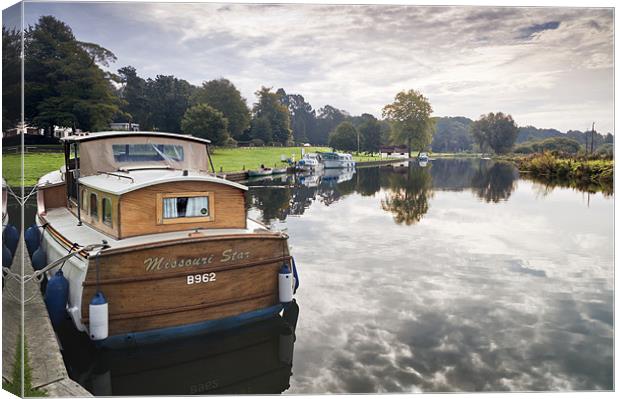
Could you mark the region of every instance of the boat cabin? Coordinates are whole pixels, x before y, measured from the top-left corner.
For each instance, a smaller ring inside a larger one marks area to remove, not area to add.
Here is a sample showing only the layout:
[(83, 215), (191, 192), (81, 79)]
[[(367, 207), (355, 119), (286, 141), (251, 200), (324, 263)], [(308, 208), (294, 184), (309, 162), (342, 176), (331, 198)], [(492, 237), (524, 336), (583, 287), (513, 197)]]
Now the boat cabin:
[(77, 219), (78, 224), (85, 224), (117, 240), (140, 235), (187, 230), (238, 228), (246, 228), (245, 186), (215, 176), (208, 148), (209, 141), (191, 136), (154, 132), (104, 132), (63, 138), (65, 158), (65, 165), (60, 172), (61, 183), (39, 186), (43, 194), (39, 204), (39, 213), (55, 207), (66, 207)]

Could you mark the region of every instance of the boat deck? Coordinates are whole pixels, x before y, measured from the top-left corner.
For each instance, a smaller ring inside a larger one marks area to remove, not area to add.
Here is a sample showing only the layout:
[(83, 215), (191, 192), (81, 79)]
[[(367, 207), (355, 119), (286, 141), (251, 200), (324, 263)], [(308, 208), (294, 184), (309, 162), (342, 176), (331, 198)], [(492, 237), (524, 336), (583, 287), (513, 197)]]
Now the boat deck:
[[(157, 242), (170, 241), (188, 238), (188, 234), (197, 230), (193, 229), (164, 233), (151, 234), (117, 240), (96, 230), (84, 223), (80, 226), (77, 225), (77, 218), (66, 208), (56, 208), (48, 211), (45, 216), (46, 220), (53, 229), (57, 231), (69, 241), (84, 246), (92, 244), (100, 244), (104, 239), (111, 248), (124, 248)], [(273, 234), (274, 232), (269, 230), (262, 224), (251, 219), (247, 219), (247, 228), (243, 229), (200, 229), (199, 232), (204, 237), (215, 236), (245, 234)]]

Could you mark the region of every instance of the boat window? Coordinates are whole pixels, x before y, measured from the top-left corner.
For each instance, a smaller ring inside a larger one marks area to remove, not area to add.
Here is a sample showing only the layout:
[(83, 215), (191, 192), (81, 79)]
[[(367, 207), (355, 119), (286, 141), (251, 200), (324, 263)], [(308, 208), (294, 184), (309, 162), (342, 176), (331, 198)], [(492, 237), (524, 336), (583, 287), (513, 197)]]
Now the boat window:
[(188, 193), (166, 194), (160, 194), (161, 198), (159, 205), (161, 209), (159, 222), (164, 224), (171, 223), (182, 223), (200, 221), (207, 221), (212, 220), (212, 214), (213, 210), (212, 205), (213, 198), (213, 193)]
[(184, 150), (182, 145), (166, 144), (160, 144), (152, 143), (150, 144), (112, 144), (113, 155), (116, 162), (138, 162), (161, 161), (171, 160), (176, 161), (184, 161)]
[(112, 204), (110, 199), (106, 197), (103, 197), (102, 202), (102, 219), (103, 223), (112, 226)]
[(90, 216), (93, 218), (98, 219), (98, 199), (96, 194), (91, 192), (90, 197)]

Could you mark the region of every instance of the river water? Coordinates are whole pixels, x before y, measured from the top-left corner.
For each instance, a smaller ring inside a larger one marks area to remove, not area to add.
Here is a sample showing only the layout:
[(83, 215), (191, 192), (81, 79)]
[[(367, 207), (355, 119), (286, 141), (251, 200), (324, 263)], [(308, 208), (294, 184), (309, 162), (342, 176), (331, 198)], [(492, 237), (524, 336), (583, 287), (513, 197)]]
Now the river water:
[[(247, 182), (249, 215), (289, 233), (291, 249), (299, 270), (301, 286), (296, 296), (298, 308), (286, 316), (293, 323), (276, 320), (232, 331), (154, 347), (104, 353), (75, 344), (76, 339), (60, 334), (70, 375), (96, 395), (223, 393), (346, 393), (481, 391), (613, 390), (613, 195), (550, 187), (522, 178), (511, 164), (480, 160), (438, 159), (425, 166), (407, 164), (360, 168), (355, 171), (331, 171), (319, 176), (285, 176)], [(296, 325), (294, 335), (284, 325)]]

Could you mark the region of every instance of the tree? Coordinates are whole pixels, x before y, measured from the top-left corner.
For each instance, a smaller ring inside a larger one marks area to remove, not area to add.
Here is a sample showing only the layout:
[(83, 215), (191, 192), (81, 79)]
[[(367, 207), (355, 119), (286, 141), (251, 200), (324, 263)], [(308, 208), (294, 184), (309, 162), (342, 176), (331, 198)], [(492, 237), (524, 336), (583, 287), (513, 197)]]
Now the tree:
[(364, 121), (357, 129), (360, 135), (361, 145), (362, 150), (370, 153), (379, 152), (381, 145), (383, 144), (382, 139), (382, 130), (381, 125), (377, 119), (373, 116), (368, 114), (363, 114)]
[(474, 141), (469, 127), (472, 122), (470, 119), (462, 117), (440, 117), (435, 119), (436, 130), (431, 145), (433, 152), (459, 152), (472, 150)]
[(267, 117), (261, 117), (259, 118), (255, 118), (251, 120), (250, 136), (255, 140), (257, 139), (262, 141), (263, 144), (272, 142), (272, 132), (271, 125)]
[(337, 128), (330, 134), (329, 141), (329, 146), (333, 148), (345, 151), (355, 151), (357, 148), (357, 139), (358, 135), (357, 131), (353, 125), (349, 122), (343, 122), (337, 126)]
[(181, 121), (181, 126), (183, 133), (211, 140), (214, 145), (225, 145), (230, 140), (230, 136), (228, 132), (228, 120), (224, 117), (223, 113), (206, 104), (198, 104), (188, 108)]
[(411, 157), (411, 150), (414, 146), (420, 152), (430, 145), (434, 131), (434, 122), (431, 118), (432, 108), (427, 98), (416, 90), (402, 91), (396, 95), (393, 103), (386, 105), (383, 109), (383, 116), (391, 121), (394, 126), (394, 140), (399, 144), (407, 143), (409, 150), (409, 157)]
[(296, 143), (304, 143), (308, 141), (313, 134), (316, 127), (316, 113), (310, 104), (306, 102), (303, 96), (298, 94), (287, 94), (281, 87), (277, 92), (280, 97), (281, 101), (288, 109), (291, 116), (291, 125), (293, 137)]
[[(284, 145), (288, 143), (291, 139), (290, 116), (287, 107), (283, 105), (278, 94), (271, 91), (271, 88), (263, 87), (255, 93), (258, 98), (258, 102), (254, 106), (253, 111), (255, 120), (265, 119), (258, 124), (263, 129), (267, 128), (266, 120), (269, 125), (271, 140)], [(254, 138), (263, 138), (257, 136), (255, 131), (250, 135)], [(252, 126), (258, 126), (255, 122)]]
[(336, 108), (330, 105), (325, 105), (323, 108), (319, 109), (316, 121), (316, 130), (308, 134), (308, 137), (311, 143), (319, 145), (323, 145), (328, 144), (329, 134), (342, 122), (349, 116), (345, 111)]
[(148, 100), (148, 108), (151, 116), (152, 126), (155, 130), (177, 133), (181, 132), (181, 120), (186, 111), (189, 106), (189, 99), (197, 88), (186, 81), (172, 76), (158, 75), (154, 80), (149, 78), (146, 82), (145, 95)]
[(496, 153), (501, 154), (506, 153), (512, 149), (518, 134), (518, 129), (511, 116), (499, 112), (497, 113), (491, 113), (481, 116), (480, 119), (472, 123), (470, 129), (475, 140), (483, 151), (485, 147), (490, 147)]
[(192, 97), (191, 102), (193, 104), (205, 103), (221, 112), (228, 121), (228, 129), (233, 138), (237, 139), (241, 138), (245, 130), (250, 127), (250, 111), (245, 100), (235, 86), (228, 79), (220, 78), (222, 79), (212, 80), (203, 83), (201, 87), (197, 89)]
[(115, 60), (113, 53), (97, 45), (77, 41), (69, 27), (52, 16), (42, 16), (35, 26), (26, 29), (24, 42), (25, 58), (24, 68), (25, 80), (25, 119), (49, 130), (55, 125), (66, 126), (93, 131), (106, 129), (113, 117), (119, 110), (120, 100), (114, 93), (110, 75), (102, 70), (96, 63), (106, 64)]
[(127, 66), (118, 70), (122, 86), (119, 91), (119, 96), (125, 101), (121, 107), (122, 115), (117, 120), (121, 119), (140, 124), (141, 130), (149, 130), (153, 127), (149, 107), (149, 102), (146, 96), (146, 81), (142, 78), (138, 76), (135, 68), (131, 66)]
[(15, 29), (8, 30), (4, 25), (2, 29), (2, 125), (6, 129), (15, 127), (21, 118), (21, 61), (20, 57), (21, 49), (21, 32)]

